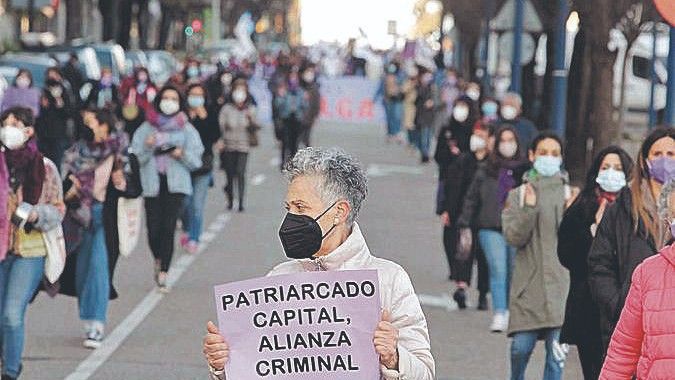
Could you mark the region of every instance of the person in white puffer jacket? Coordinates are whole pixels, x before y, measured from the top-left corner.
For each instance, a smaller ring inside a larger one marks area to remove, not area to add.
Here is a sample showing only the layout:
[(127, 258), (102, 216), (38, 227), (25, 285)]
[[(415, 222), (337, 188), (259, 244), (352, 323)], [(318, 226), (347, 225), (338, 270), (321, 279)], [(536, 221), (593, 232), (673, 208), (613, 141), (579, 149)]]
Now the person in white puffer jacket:
[[(284, 172), (289, 182), (286, 200), (287, 215), (280, 228), (279, 235), (286, 254), (292, 260), (276, 266), (267, 276), (322, 270), (327, 271), (365, 269), (374, 269), (378, 271), (383, 317), (374, 334), (373, 343), (379, 356), (381, 368), (381, 380), (433, 380), (435, 376), (435, 365), (430, 348), (430, 340), (426, 320), (408, 275), (402, 267), (393, 262), (372, 256), (356, 219), (367, 192), (367, 179), (361, 165), (351, 156), (338, 149), (308, 148), (299, 151), (287, 164)], [(224, 368), (229, 358), (229, 347), (213, 322), (208, 322), (203, 344), (203, 350), (213, 380), (225, 380)]]

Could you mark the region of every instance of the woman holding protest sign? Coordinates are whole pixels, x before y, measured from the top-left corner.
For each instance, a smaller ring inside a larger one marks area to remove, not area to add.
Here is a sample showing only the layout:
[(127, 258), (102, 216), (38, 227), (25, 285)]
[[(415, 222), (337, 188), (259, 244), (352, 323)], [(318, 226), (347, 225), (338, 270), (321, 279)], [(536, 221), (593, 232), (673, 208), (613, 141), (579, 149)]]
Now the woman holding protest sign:
[[(367, 193), (367, 179), (361, 165), (352, 157), (337, 149), (309, 148), (300, 151), (287, 163), (284, 171), (289, 182), (286, 200), (287, 215), (280, 228), (279, 235), (287, 257), (293, 260), (278, 265), (270, 272), (269, 276), (316, 271), (332, 271), (366, 269), (378, 270), (381, 303), (383, 310), (381, 321), (373, 335), (373, 343), (379, 356), (381, 377), (388, 380), (404, 378), (419, 380), (432, 380), (435, 374), (435, 363), (430, 351), (429, 335), (425, 318), (409, 278), (405, 270), (393, 262), (372, 256), (356, 220), (362, 203)], [(208, 332), (204, 339), (203, 351), (210, 368), (213, 380), (225, 380), (224, 367), (229, 358), (229, 347), (215, 325), (209, 321), (207, 328)]]

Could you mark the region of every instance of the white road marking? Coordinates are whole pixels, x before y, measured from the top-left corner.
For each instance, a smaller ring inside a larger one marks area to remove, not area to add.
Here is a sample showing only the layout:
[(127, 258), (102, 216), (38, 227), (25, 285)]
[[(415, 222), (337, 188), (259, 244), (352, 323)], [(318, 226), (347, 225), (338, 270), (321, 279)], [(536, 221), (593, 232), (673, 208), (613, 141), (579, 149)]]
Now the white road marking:
[[(109, 335), (103, 342), (102, 346), (98, 349), (94, 351), (84, 360), (79, 364), (75, 371), (66, 377), (65, 380), (87, 380), (94, 374), (99, 367), (105, 363), (126, 339), (143, 321), (154, 309), (163, 298), (165, 294), (159, 292), (154, 287), (135, 308), (131, 312)], [(201, 252), (203, 252), (219, 231), (223, 229), (231, 217), (226, 214), (221, 214), (212, 222), (207, 231), (202, 236), (202, 242), (196, 255), (191, 255), (184, 254), (174, 263), (167, 279), (167, 283), (170, 288), (176, 283), (196, 259)]]
[(447, 311), (458, 310), (457, 304), (447, 295), (443, 296), (439, 296), (424, 294), (417, 294), (419, 300), (421, 305), (423, 306), (446, 309)]
[(258, 174), (254, 176), (253, 176), (250, 182), (252, 186), (258, 186), (265, 182), (266, 179), (266, 175), (262, 174)]
[(412, 175), (420, 175), (424, 173), (423, 168), (415, 166), (396, 165), (382, 164), (369, 164), (366, 171), (368, 176), (373, 177), (381, 177), (391, 175), (401, 174)]
[(280, 163), (281, 165), (281, 161), (280, 157), (277, 157), (273, 158), (269, 161), (269, 165), (273, 167), (279, 167)]

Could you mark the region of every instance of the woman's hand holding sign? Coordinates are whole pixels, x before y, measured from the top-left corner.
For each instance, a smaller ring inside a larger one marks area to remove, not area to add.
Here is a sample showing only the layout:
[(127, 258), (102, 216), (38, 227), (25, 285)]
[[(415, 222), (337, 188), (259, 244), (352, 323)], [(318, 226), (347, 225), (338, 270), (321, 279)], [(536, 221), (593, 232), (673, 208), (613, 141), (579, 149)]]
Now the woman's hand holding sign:
[(204, 339), (204, 346), (203, 350), (206, 360), (212, 368), (218, 371), (223, 370), (229, 358), (229, 347), (220, 333), (216, 325), (209, 321), (207, 324), (207, 333)]
[(389, 369), (398, 370), (398, 330), (390, 321), (390, 314), (388, 310), (383, 310), (382, 319), (375, 332), (373, 341), (377, 352), (380, 358), (380, 363)]

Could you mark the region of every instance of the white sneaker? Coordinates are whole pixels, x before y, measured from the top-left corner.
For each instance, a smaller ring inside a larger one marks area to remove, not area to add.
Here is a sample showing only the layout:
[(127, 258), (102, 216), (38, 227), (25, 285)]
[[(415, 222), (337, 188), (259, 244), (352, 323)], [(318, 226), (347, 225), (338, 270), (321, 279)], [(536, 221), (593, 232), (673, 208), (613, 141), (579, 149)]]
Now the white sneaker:
[(83, 343), (83, 347), (91, 349), (97, 349), (101, 347), (104, 336), (104, 328), (102, 323), (98, 322), (93, 322), (90, 331), (88, 331), (86, 338)]
[(496, 313), (494, 314), (492, 322), (490, 326), (490, 332), (500, 333), (506, 331), (508, 327), (509, 321), (509, 315), (508, 311), (506, 312)]

